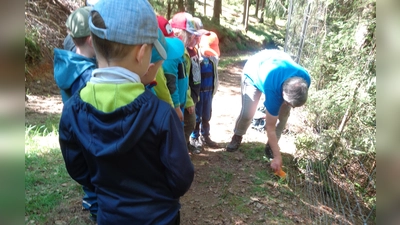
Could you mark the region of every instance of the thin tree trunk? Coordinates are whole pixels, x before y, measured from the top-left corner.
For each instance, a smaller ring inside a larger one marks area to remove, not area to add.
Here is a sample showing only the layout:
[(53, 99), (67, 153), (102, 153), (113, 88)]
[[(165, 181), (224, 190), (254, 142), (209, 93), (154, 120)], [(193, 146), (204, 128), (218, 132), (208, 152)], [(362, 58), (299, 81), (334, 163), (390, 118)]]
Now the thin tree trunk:
[[(295, 61), (298, 63), (300, 62), (300, 59), (303, 47), (307, 29), (309, 17), (310, 17), (311, 3), (312, 2), (309, 2), (307, 7), (307, 11), (304, 16), (303, 28), (302, 28), (300, 40), (300, 46), (298, 50), (297, 57)], [(275, 18), (273, 18), (273, 25), (275, 25)]]
[(178, 8), (179, 12), (184, 12), (185, 10), (184, 1), (182, 0), (178, 0)]
[(242, 23), (244, 26), (245, 22), (247, 9), (247, 6), (248, 0), (243, 0), (243, 7), (244, 5), (243, 10), (243, 14)]
[(256, 6), (255, 13), (255, 17), (258, 18), (258, 13), (260, 2), (262, 0), (256, 0)]
[(214, 0), (214, 6), (213, 17), (212, 19), (213, 23), (220, 25), (220, 16), (222, 12), (222, 0)]
[(244, 27), (246, 32), (248, 29), (249, 14), (249, 9), (251, 4), (250, 0), (246, 0), (248, 1), (247, 4), (246, 18), (245, 22), (245, 26)]
[[(287, 43), (290, 33), (289, 34), (289, 29), (291, 22), (292, 15), (293, 9), (293, 0), (289, 0), (289, 9), (287, 17), (287, 22), (286, 26), (285, 39), (284, 50), (286, 53), (287, 49)], [(323, 41), (322, 42), (323, 44)], [(321, 45), (322, 47), (322, 44)]]
[(195, 5), (194, 7), (195, 3), (195, 0), (187, 0), (187, 6), (186, 8), (189, 13), (193, 15), (195, 15)]
[(264, 21), (264, 16), (265, 8), (266, 0), (260, 0), (262, 1), (261, 8), (261, 13), (259, 21), (261, 23), (265, 22)]
[(207, 3), (206, 0), (204, 0), (204, 15), (206, 16), (207, 15), (206, 12)]
[(171, 0), (168, 0), (167, 3), (167, 19), (169, 20), (171, 18), (172, 10), (172, 5)]

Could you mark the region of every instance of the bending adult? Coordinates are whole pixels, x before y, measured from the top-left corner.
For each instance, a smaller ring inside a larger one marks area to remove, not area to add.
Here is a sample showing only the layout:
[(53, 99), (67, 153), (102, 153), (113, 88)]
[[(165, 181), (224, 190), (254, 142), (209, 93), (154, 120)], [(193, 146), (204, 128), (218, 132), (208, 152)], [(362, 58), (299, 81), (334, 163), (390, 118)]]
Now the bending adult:
[(233, 152), (239, 149), (243, 136), (246, 132), (256, 111), (261, 94), (265, 94), (264, 106), (266, 107), (266, 132), (268, 140), (266, 144), (265, 150), (267, 157), (272, 158), (271, 167), (274, 171), (278, 171), (282, 166), (282, 160), (278, 141), (289, 117), (291, 108), (299, 107), (305, 104), (308, 96), (308, 91), (311, 81), (310, 76), (306, 70), (295, 62), (292, 59), (288, 54), (278, 50), (263, 50), (250, 57), (243, 68), (241, 83), (242, 107), (239, 117), (237, 118), (232, 139), (225, 149), (229, 152)]

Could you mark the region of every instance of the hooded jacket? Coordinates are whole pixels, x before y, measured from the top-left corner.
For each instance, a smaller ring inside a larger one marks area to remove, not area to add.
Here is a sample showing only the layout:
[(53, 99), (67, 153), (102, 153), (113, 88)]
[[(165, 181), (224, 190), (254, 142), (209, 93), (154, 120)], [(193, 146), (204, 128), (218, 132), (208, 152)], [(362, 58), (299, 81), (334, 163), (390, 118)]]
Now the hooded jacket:
[(188, 153), (181, 123), (174, 110), (168, 103), (160, 100), (140, 83), (108, 84), (97, 84), (90, 82), (80, 92), (73, 95), (70, 100), (65, 103), (60, 121), (59, 134), (60, 145), (65, 162), (67, 170), (71, 177), (79, 183), (95, 190), (98, 197), (99, 207), (97, 222), (101, 224), (171, 224), (180, 209), (179, 197), (188, 191), (194, 176), (194, 168)]
[(185, 108), (194, 105), (193, 101), (190, 95), (189, 83), (190, 61), (190, 57), (186, 49), (185, 50), (183, 57), (178, 59), (166, 59), (163, 63), (162, 67), (164, 71), (165, 77), (167, 78), (168, 88), (171, 94), (171, 97), (175, 108), (178, 107)]
[(61, 91), (62, 100), (64, 103), (76, 92), (83, 88), (89, 80), (91, 76), (92, 70), (96, 68), (96, 62), (94, 58), (88, 58), (70, 51), (59, 49), (54, 49), (54, 78), (57, 85)]

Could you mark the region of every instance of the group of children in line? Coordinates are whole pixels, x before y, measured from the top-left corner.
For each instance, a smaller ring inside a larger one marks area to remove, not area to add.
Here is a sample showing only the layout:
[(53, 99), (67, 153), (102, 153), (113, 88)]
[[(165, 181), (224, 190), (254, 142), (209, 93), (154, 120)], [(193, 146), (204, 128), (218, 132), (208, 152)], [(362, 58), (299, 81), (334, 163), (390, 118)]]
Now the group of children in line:
[(212, 108), (212, 99), (218, 88), (218, 74), (217, 67), (220, 54), (217, 35), (213, 32), (204, 29), (200, 19), (186, 12), (176, 13), (170, 21), (156, 14), (147, 0), (101, 0), (77, 9), (67, 19), (68, 34), (64, 42), (64, 49), (54, 49), (54, 78), (60, 89), (64, 105), (59, 126), (59, 138), (60, 146), (68, 172), (72, 178), (82, 185), (85, 193), (82, 204), (84, 208), (90, 210), (90, 218), (100, 224), (179, 224), (180, 220), (179, 212), (180, 208), (179, 198), (187, 192), (193, 180), (194, 168), (188, 152), (199, 154), (205, 145), (212, 147), (219, 147), (210, 137), (210, 123)]

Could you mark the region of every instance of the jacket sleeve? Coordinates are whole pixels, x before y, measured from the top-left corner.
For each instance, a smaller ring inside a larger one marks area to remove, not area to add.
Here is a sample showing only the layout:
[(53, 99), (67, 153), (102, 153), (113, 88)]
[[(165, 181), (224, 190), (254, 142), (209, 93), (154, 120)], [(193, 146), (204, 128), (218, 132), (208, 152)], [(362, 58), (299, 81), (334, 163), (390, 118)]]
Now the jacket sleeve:
[(177, 198), (184, 195), (189, 189), (193, 180), (194, 176), (194, 167), (189, 156), (183, 131), (182, 124), (179, 119), (175, 112), (174, 113), (171, 108), (170, 113), (167, 113), (163, 121), (162, 128), (163, 133), (164, 131), (164, 143), (161, 144), (160, 157), (162, 161), (166, 168), (165, 174), (167, 178), (168, 184), (172, 192), (173, 197)]
[(194, 106), (194, 102), (191, 96), (191, 91), (190, 87), (189, 87), (186, 93), (186, 101), (185, 108), (187, 108), (193, 106)]
[(178, 65), (177, 61), (173, 60), (165, 60), (162, 66), (167, 82), (167, 86), (169, 90), (174, 107), (175, 108), (179, 106), (180, 106), (179, 95), (179, 91), (177, 81), (178, 83)]
[(92, 185), (87, 164), (83, 154), (82, 148), (80, 144), (74, 136), (73, 132), (72, 127), (68, 120), (69, 114), (68, 110), (68, 106), (66, 105), (63, 110), (59, 126), (59, 138), (60, 148), (65, 162), (66, 168), (71, 178), (80, 184), (87, 187), (92, 190), (94, 190), (94, 186)]
[(162, 68), (159, 68), (158, 72), (157, 70), (156, 79), (157, 84), (154, 88), (154, 92), (155, 91), (158, 98), (168, 103), (173, 107), (174, 107), (174, 104), (173, 104), (170, 92), (167, 87), (167, 81)]
[(219, 61), (218, 57), (216, 57), (212, 56), (211, 58), (210, 56), (210, 59), (213, 63), (214, 78), (214, 82), (213, 97), (216, 94), (219, 86), (219, 82), (218, 65)]

